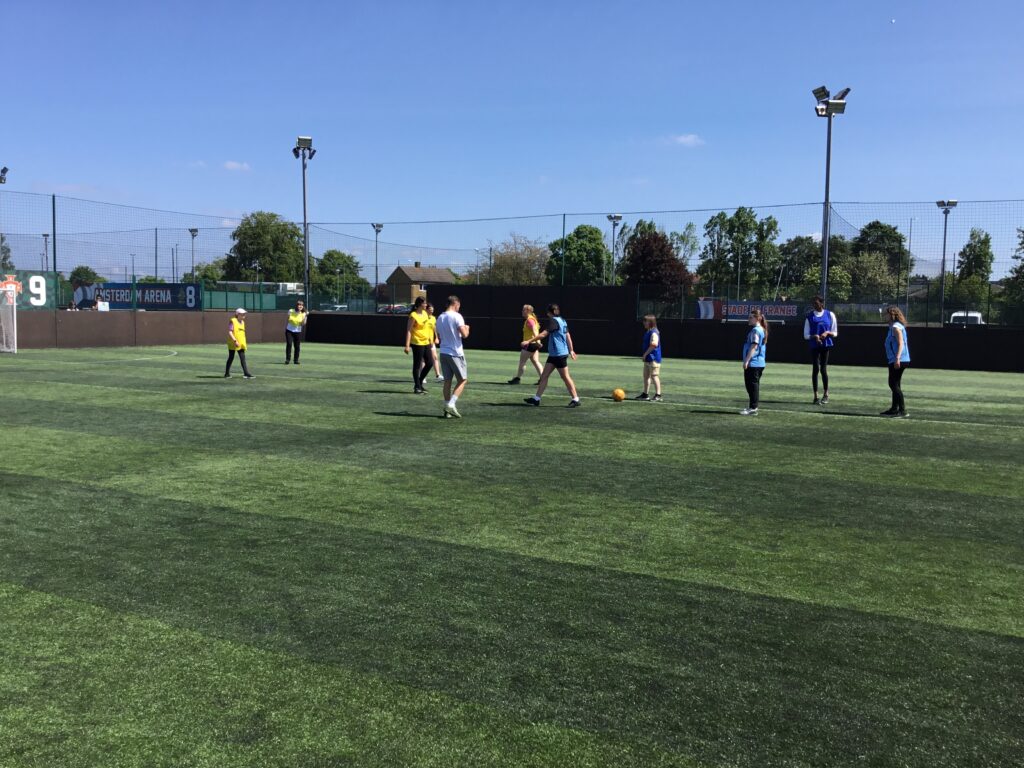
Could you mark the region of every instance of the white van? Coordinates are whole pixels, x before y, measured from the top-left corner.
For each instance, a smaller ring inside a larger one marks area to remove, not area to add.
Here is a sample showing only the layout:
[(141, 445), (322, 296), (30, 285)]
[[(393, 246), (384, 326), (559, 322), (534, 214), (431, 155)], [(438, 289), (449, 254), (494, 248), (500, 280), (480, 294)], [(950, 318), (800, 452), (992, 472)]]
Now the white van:
[(955, 325), (985, 325), (981, 312), (975, 311), (956, 311), (951, 314), (948, 324)]

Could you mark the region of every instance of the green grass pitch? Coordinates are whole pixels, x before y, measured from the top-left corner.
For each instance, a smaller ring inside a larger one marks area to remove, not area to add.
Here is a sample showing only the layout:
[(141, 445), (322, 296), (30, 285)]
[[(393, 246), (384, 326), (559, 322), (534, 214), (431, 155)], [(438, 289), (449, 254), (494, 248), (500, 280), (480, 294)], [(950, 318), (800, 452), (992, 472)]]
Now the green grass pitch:
[(613, 387), (638, 392), (640, 359), (583, 356), (572, 368), (585, 405), (572, 411), (557, 381), (538, 410), (520, 403), (533, 387), (506, 385), (516, 354), (468, 351), (471, 382), (459, 405), (463, 420), (442, 420), (438, 385), (422, 398), (412, 395), (408, 359), (396, 348), (305, 345), (301, 368), (283, 366), (283, 345), (260, 345), (249, 352), (255, 380), (222, 379), (224, 347), (27, 351), (0, 360), (0, 766), (685, 766), (951, 766), (1024, 765), (1024, 404), (1020, 376), (911, 369), (904, 378), (910, 420), (877, 418), (888, 403), (885, 369), (833, 367), (831, 405), (810, 406), (809, 367), (770, 364), (763, 378), (761, 416), (746, 419), (740, 363), (667, 360), (663, 369), (666, 403), (611, 402)]

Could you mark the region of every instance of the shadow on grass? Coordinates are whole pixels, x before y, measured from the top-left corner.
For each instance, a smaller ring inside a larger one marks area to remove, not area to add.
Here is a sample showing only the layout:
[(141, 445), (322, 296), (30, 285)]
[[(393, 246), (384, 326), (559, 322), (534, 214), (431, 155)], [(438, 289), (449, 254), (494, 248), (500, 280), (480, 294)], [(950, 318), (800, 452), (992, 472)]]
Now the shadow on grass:
[[(3, 488), (20, 503), (0, 510), (0, 580), (109, 608), (155, 618), (170, 625), (368, 674), (400, 684), (502, 709), (514, 720), (550, 723), (662, 746), (704, 763), (754, 766), (850, 764), (937, 766), (1012, 765), (1019, 757), (1024, 691), (1023, 639), (641, 575), (306, 520), (262, 516), (114, 490), (83, 494), (81, 485), (53, 481), (39, 494), (37, 478), (0, 472)], [(268, 746), (284, 736), (269, 724), (260, 737)]]
[(395, 412), (388, 412), (374, 411), (373, 413), (376, 415), (394, 417), (421, 418), (438, 419), (444, 420), (445, 418), (443, 414), (438, 415), (434, 414), (412, 413), (407, 411)]

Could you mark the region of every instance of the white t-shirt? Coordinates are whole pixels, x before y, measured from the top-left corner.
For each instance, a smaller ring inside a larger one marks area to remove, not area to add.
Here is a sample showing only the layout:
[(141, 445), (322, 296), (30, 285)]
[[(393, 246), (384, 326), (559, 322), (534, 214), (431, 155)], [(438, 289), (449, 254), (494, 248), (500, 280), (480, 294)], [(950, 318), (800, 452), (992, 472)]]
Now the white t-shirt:
[(466, 324), (461, 314), (452, 310), (448, 310), (441, 314), (437, 321), (436, 331), (440, 342), (439, 350), (443, 354), (459, 357), (464, 355), (463, 344), (463, 339), (459, 329)]

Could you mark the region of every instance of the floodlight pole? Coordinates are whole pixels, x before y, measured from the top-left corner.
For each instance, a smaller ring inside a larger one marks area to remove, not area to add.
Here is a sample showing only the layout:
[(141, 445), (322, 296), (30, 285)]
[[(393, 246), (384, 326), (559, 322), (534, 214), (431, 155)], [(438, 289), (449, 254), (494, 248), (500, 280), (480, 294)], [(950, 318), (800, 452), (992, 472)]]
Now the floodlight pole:
[(301, 149), (302, 170), (303, 212), (303, 238), (304, 260), (304, 306), (309, 306), (310, 280), (309, 248), (308, 237), (307, 196), (307, 152), (305, 148)]
[(317, 150), (312, 147), (312, 138), (308, 136), (301, 136), (296, 139), (296, 144), (292, 151), (294, 157), (301, 160), (303, 203), (303, 244), (304, 266), (304, 306), (309, 307), (310, 279), (310, 263), (307, 206), (307, 162), (315, 156)]
[(945, 296), (946, 266), (947, 235), (948, 229), (948, 217), (952, 208), (956, 206), (957, 201), (953, 200), (943, 200), (937, 202), (937, 206), (941, 208), (944, 216), (943, 241), (940, 282), (940, 294), (939, 301), (940, 327), (944, 326), (945, 322), (944, 305)]
[(827, 117), (827, 137), (825, 183), (823, 211), (822, 242), (822, 259), (820, 292), (823, 302), (827, 302), (829, 256), (830, 238), (830, 174), (833, 114), (829, 113)]
[(612, 223), (612, 234), (611, 265), (610, 274), (606, 280), (606, 284), (608, 284), (614, 276), (616, 249), (616, 230), (622, 218), (622, 214), (608, 214), (607, 219)]
[(846, 104), (845, 99), (850, 92), (850, 88), (845, 88), (833, 96), (824, 85), (812, 91), (817, 103), (815, 111), (818, 116), (827, 118), (826, 168), (825, 173), (825, 190), (823, 208), (821, 280), (820, 293), (821, 297), (827, 301), (830, 236), (830, 183), (832, 128), (832, 122), (835, 115), (844, 113)]
[(41, 233), (44, 241), (43, 264), (43, 272), (47, 272), (49, 265), (49, 252), (48, 245), (49, 233)]
[(191, 267), (192, 281), (193, 283), (197, 282), (195, 270), (195, 240), (199, 232), (198, 228), (190, 228), (189, 231), (191, 238)]
[(376, 308), (378, 289), (380, 283), (379, 278), (379, 235), (383, 228), (383, 223), (373, 223), (372, 226), (375, 233), (375, 278), (373, 290), (375, 307)]

